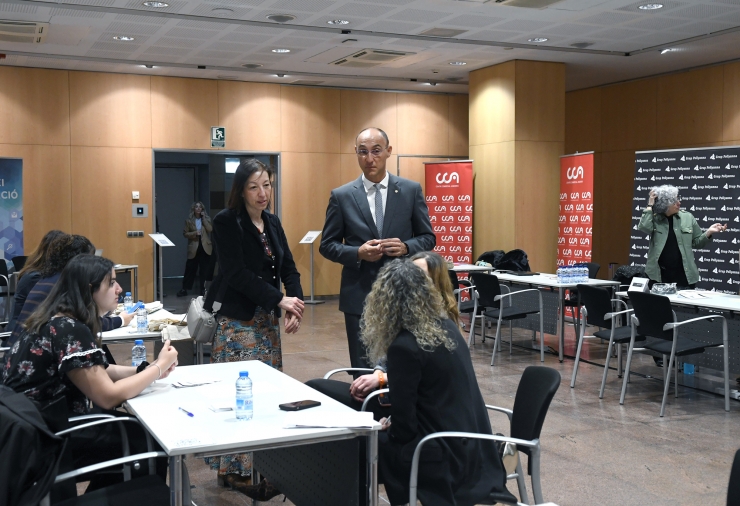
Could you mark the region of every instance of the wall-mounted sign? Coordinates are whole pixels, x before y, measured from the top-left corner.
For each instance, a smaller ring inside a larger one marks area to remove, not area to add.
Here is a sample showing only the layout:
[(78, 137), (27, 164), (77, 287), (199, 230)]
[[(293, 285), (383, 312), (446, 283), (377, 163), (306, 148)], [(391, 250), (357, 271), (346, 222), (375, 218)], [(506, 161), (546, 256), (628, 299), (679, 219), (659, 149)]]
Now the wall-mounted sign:
[(4, 259), (8, 260), (24, 254), (23, 233), (23, 216), (22, 159), (6, 158), (0, 158), (0, 246), (3, 252)]
[(211, 148), (225, 148), (225, 127), (213, 126), (215, 127), (211, 127)]

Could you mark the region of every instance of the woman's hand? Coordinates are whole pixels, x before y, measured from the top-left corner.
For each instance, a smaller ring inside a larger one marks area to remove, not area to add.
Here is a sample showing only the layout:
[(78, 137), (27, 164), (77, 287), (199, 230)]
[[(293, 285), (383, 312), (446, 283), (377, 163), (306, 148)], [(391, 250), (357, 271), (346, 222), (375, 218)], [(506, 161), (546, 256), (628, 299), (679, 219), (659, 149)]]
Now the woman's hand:
[(170, 340), (167, 340), (164, 344), (162, 349), (159, 354), (156, 361), (162, 372), (161, 378), (166, 378), (165, 371), (169, 371), (167, 374), (173, 370), (177, 362), (177, 358), (178, 352), (171, 344)]
[(304, 302), (300, 299), (296, 297), (290, 297), (284, 296), (278, 305), (282, 309), (297, 316), (299, 319), (302, 318), (302, 315), (304, 307)]
[(657, 197), (657, 195), (655, 191), (654, 190), (650, 190), (648, 202), (648, 207), (652, 207)]
[(129, 324), (135, 316), (135, 312), (133, 313), (128, 313), (128, 312), (124, 310), (118, 315), (122, 320), (122, 326), (128, 326)]
[(169, 368), (162, 370), (161, 376), (157, 379), (163, 379), (169, 376), (175, 369), (178, 364), (177, 359)]
[(391, 425), (391, 418), (390, 416), (386, 418), (385, 417), (380, 419), (379, 422), (382, 426), (380, 430), (386, 431)]
[(371, 392), (378, 389), (380, 384), (379, 379), (375, 373), (363, 375), (354, 380), (350, 387), (350, 395), (356, 400), (362, 402), (367, 396)]
[(707, 229), (706, 233), (707, 237), (711, 237), (712, 233), (717, 233), (725, 231), (727, 229), (727, 225), (723, 225), (719, 223), (715, 223)]
[(291, 313), (286, 313), (285, 318), (285, 332), (288, 334), (296, 333), (299, 329), (301, 324), (301, 319), (293, 314)]

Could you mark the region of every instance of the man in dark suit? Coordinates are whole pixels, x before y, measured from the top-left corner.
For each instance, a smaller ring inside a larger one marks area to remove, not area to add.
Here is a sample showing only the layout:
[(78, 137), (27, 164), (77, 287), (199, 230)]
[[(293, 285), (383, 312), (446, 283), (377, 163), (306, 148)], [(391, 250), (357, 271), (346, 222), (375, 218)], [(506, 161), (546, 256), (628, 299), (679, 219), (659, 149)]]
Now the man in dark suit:
[(357, 135), (355, 149), (363, 175), (356, 180), (333, 190), (330, 197), (319, 251), (325, 258), (343, 265), (341, 281), (339, 309), (344, 313), (351, 363), (351, 367), (373, 367), (368, 363), (364, 348), (359, 340), (359, 325), (365, 299), (381, 267), (391, 259), (433, 249), (436, 241), (430, 222), (421, 184), (386, 173), (386, 162), (392, 151), (388, 136), (379, 128), (367, 128)]

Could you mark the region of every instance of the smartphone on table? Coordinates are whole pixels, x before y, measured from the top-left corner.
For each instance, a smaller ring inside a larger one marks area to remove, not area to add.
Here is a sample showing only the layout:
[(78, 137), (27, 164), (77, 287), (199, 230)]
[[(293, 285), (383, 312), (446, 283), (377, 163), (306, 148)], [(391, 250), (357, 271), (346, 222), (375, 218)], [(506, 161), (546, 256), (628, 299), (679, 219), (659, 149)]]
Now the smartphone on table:
[(307, 409), (314, 407), (320, 406), (322, 404), (318, 401), (310, 400), (303, 400), (299, 401), (281, 404), (279, 406), (280, 409), (286, 411), (295, 411)]

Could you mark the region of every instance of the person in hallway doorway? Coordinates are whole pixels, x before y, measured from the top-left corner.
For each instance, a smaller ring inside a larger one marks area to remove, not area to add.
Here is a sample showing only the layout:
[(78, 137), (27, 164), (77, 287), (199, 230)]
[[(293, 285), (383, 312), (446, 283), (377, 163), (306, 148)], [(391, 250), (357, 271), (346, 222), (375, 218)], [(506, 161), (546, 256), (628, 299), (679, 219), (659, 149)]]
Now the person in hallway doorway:
[(358, 163), (363, 173), (358, 179), (333, 190), (330, 197), (319, 251), (325, 258), (343, 265), (340, 289), (339, 311), (344, 312), (351, 366), (371, 368), (359, 338), (359, 327), (364, 302), (380, 269), (391, 259), (433, 249), (436, 241), (429, 219), (427, 206), (419, 183), (388, 174), (385, 164), (393, 151), (387, 134), (379, 128), (366, 128), (357, 135), (355, 147)]
[(185, 227), (182, 235), (188, 239), (187, 258), (182, 288), (176, 295), (180, 297), (187, 295), (188, 290), (192, 289), (197, 272), (199, 277), (199, 281), (196, 295), (203, 295), (209, 264), (212, 252), (212, 244), (211, 239), (212, 225), (210, 217), (206, 213), (205, 208), (202, 202), (194, 202), (191, 207), (190, 215), (185, 222)]
[(678, 289), (694, 288), (700, 279), (699, 273), (694, 260), (693, 249), (703, 247), (710, 241), (713, 234), (725, 231), (728, 226), (716, 223), (703, 232), (692, 214), (680, 208), (680, 198), (677, 187), (668, 185), (651, 188), (647, 205), (643, 212), (638, 227), (640, 231), (649, 234), (649, 248), (645, 272), (652, 282), (669, 283), (676, 283)]

